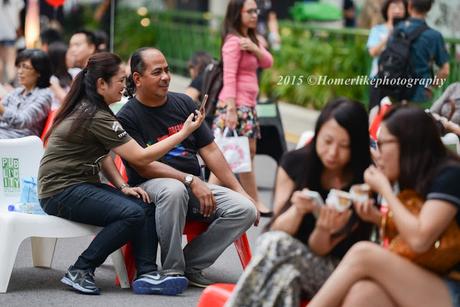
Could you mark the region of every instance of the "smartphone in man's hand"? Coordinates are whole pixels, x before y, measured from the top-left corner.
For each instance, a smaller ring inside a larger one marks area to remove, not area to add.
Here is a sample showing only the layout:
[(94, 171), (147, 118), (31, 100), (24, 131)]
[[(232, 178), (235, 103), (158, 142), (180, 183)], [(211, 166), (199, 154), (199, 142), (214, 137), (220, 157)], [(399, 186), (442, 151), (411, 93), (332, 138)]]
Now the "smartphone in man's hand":
[(204, 114), (206, 110), (205, 108), (208, 98), (208, 94), (205, 94), (199, 108), (199, 111), (203, 114)]

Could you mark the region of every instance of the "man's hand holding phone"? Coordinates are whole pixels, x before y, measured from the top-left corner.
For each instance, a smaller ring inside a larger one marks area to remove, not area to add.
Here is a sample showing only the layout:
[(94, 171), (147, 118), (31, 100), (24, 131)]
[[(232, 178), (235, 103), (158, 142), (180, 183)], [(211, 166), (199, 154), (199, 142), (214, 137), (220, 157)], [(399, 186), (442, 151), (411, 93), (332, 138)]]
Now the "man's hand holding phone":
[(205, 94), (200, 105), (199, 110), (202, 113), (200, 114), (204, 114), (206, 113), (206, 109), (205, 109), (208, 98), (208, 94)]

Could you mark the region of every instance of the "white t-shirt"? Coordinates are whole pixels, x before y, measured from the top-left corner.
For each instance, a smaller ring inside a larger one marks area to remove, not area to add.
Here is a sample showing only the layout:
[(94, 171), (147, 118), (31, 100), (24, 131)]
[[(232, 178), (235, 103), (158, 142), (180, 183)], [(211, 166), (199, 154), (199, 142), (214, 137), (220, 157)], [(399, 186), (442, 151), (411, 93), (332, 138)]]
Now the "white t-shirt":
[[(381, 43), (389, 34), (389, 30), (386, 24), (379, 24), (374, 26), (371, 30), (368, 38), (367, 47), (369, 49), (375, 47)], [(377, 57), (373, 57), (371, 71), (369, 76), (372, 78), (376, 76), (378, 72), (378, 62), (379, 56), (375, 56)]]
[(24, 6), (24, 0), (9, 0), (6, 5), (4, 0), (0, 0), (0, 41), (5, 40), (16, 40), (16, 30), (19, 26), (19, 14), (21, 10)]

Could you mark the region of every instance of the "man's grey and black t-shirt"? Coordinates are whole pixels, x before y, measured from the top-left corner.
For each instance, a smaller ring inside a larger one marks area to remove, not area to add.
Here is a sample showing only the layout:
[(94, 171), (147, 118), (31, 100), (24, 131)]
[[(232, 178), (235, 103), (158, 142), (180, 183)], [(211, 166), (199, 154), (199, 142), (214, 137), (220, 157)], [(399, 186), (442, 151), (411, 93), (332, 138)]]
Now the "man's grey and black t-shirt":
[(79, 112), (86, 112), (86, 103), (82, 102), (77, 111), (61, 122), (55, 129), (49, 138), (47, 148), (41, 161), (40, 170), (38, 176), (38, 193), (40, 199), (49, 197), (72, 185), (83, 183), (95, 183), (100, 182), (99, 173), (101, 161), (110, 151), (113, 148), (124, 144), (131, 140), (131, 138), (112, 114), (105, 110), (98, 110), (92, 119), (89, 123), (80, 127), (73, 133), (69, 135), (70, 129)]
[[(167, 100), (163, 105), (156, 107), (150, 107), (142, 104), (135, 98), (130, 99), (117, 114), (118, 119), (128, 133), (143, 147), (150, 146), (180, 131), (188, 116), (195, 111), (197, 107), (191, 98), (184, 94), (169, 92), (167, 95)], [(212, 132), (207, 125), (201, 125), (198, 129), (159, 160), (160, 161), (176, 169), (196, 176), (200, 176), (200, 167), (197, 155), (199, 149), (211, 143), (214, 139)], [(148, 180), (139, 175), (139, 174), (125, 162), (130, 185), (138, 185)]]

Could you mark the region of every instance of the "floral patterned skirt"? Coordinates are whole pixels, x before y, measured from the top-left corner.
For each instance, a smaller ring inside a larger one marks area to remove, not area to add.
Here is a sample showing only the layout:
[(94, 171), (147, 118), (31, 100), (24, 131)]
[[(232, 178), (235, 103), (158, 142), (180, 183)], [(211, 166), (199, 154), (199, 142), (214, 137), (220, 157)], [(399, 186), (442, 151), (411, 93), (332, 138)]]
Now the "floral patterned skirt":
[(306, 245), (286, 233), (279, 231), (272, 231), (259, 236), (257, 243), (256, 252), (248, 266), (240, 278), (233, 293), (225, 306), (229, 307), (258, 306), (269, 307), (273, 306), (280, 307), (299, 307), (301, 297), (310, 299), (315, 295), (337, 266), (340, 260), (329, 256), (318, 256), (311, 252)]
[[(237, 119), (236, 132), (238, 136), (245, 136), (249, 138), (260, 138), (260, 128), (258, 119), (256, 109), (255, 107), (239, 106), (241, 107), (237, 107)], [(218, 128), (223, 131), (225, 128), (225, 120), (227, 111), (225, 106), (223, 106), (218, 103), (216, 110), (215, 117), (213, 123), (212, 130)]]

